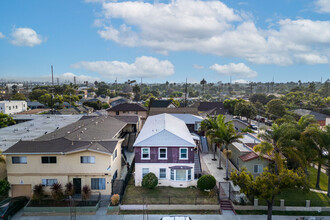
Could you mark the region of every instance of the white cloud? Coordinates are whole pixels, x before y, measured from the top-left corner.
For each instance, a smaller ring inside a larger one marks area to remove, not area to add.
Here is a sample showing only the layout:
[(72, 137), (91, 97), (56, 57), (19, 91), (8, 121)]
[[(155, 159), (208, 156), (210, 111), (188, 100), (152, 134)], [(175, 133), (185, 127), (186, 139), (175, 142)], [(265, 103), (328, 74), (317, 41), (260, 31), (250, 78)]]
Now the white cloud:
[(13, 45), (20, 46), (26, 46), (33, 47), (42, 43), (43, 41), (42, 37), (36, 33), (37, 32), (30, 28), (14, 28), (11, 35), (12, 35), (12, 40), (10, 41)]
[(67, 73), (64, 73), (59, 76), (55, 76), (56, 78), (59, 77), (60, 80), (63, 81), (69, 81), (73, 82), (74, 81), (74, 77), (76, 77), (77, 82), (81, 82), (81, 83), (85, 81), (93, 82), (95, 81), (99, 81), (100, 79), (101, 78), (85, 75), (77, 75), (73, 73), (69, 72), (65, 72)]
[(160, 61), (156, 58), (143, 56), (136, 58), (134, 63), (130, 64), (125, 62), (115, 61), (100, 61), (90, 62), (84, 61), (76, 63), (71, 65), (72, 68), (82, 68), (88, 71), (98, 73), (107, 78), (113, 79), (117, 77), (119, 78), (138, 77), (152, 78), (165, 77), (174, 74), (174, 67), (172, 63), (167, 60)]
[(204, 66), (196, 64), (195, 65), (194, 63), (193, 68), (198, 69), (204, 69)]
[(237, 79), (239, 80), (235, 80), (234, 83), (243, 84), (248, 84), (249, 82), (249, 81), (242, 79)]
[(321, 56), (317, 54), (312, 54), (313, 53), (309, 54), (299, 54), (295, 55), (296, 59), (302, 63), (311, 64), (325, 64), (329, 63), (329, 58), (325, 56)]
[(258, 73), (257, 72), (252, 70), (247, 66), (243, 63), (237, 63), (239, 64), (232, 63), (230, 63), (226, 65), (213, 64), (215, 65), (210, 66), (210, 70), (211, 69), (222, 75), (236, 76), (248, 78), (252, 78), (257, 77)]
[(0, 32), (0, 39), (6, 38), (5, 37), (5, 35), (4, 34)]
[(330, 0), (316, 0), (315, 3), (317, 12), (322, 13), (330, 13)]
[[(295, 20), (287, 19), (280, 20), (269, 28), (265, 29), (257, 27), (248, 13), (238, 11), (228, 7), (220, 1), (182, 0), (174, 0), (167, 3), (151, 3), (138, 1), (106, 2), (102, 4), (102, 13), (104, 22), (97, 33), (103, 38), (130, 47), (147, 47), (166, 55), (170, 51), (194, 51), (226, 57), (238, 57), (254, 63), (261, 64), (289, 65), (304, 61), (296, 56), (314, 54), (317, 50), (319, 57), (326, 57), (329, 62), (330, 28), (330, 21), (315, 21), (307, 19), (299, 19)], [(119, 25), (111, 20), (121, 21)], [(314, 64), (310, 58), (307, 64)], [(318, 63), (320, 62), (314, 59)]]

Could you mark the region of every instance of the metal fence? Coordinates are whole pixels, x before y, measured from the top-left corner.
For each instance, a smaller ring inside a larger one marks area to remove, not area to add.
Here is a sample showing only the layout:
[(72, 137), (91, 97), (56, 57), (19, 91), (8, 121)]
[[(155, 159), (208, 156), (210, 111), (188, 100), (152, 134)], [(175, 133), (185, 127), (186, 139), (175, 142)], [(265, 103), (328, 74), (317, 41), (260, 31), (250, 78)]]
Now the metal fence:
[(217, 205), (219, 204), (217, 198), (218, 197), (212, 196), (214, 197), (204, 196), (206, 197), (200, 196), (191, 196), (185, 197), (187, 196), (181, 197), (176, 196), (154, 197), (150, 196), (146, 197), (131, 197), (130, 195), (130, 198), (125, 200), (126, 201), (122, 201), (122, 205), (131, 205), (133, 204), (148, 205), (152, 204), (157, 205)]
[(234, 198), (234, 192), (230, 182), (219, 182), (218, 185), (218, 192), (219, 200), (233, 200)]

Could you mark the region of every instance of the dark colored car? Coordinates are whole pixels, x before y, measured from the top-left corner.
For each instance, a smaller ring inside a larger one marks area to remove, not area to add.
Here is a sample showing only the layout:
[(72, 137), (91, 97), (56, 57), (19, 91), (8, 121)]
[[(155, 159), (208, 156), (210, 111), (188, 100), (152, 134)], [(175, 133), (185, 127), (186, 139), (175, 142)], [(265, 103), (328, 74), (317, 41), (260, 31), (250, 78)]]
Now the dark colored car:
[(29, 201), (27, 197), (21, 196), (19, 197), (10, 198), (3, 200), (5, 201), (0, 202), (0, 218), (3, 219), (11, 219), (11, 217), (15, 215), (18, 211), (24, 207), (27, 203)]
[(272, 122), (271, 121), (267, 121), (266, 123), (265, 121), (265, 125), (272, 126)]

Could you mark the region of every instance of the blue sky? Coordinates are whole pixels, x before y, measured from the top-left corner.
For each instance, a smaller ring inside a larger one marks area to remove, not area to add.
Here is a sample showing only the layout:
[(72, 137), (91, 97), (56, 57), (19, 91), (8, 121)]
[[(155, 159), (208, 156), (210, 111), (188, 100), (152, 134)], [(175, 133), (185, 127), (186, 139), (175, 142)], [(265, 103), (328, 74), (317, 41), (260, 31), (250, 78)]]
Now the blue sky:
[(225, 0), (221, 1), (195, 1), (191, 0), (155, 1), (49, 0), (2, 0), (0, 4), (0, 79), (50, 80), (50, 65), (54, 65), (54, 75), (62, 80), (72, 80), (75, 75), (79, 81), (87, 81), (101, 80), (111, 82), (116, 78), (121, 82), (131, 79), (140, 80), (142, 76), (144, 82), (183, 82), (187, 76), (189, 82), (199, 82), (203, 77), (209, 82), (236, 80), (243, 81), (270, 81), (274, 78), (276, 82), (297, 81), (318, 81), (330, 78), (330, 0), (289, 0), (267, 1), (258, 0), (240, 1)]

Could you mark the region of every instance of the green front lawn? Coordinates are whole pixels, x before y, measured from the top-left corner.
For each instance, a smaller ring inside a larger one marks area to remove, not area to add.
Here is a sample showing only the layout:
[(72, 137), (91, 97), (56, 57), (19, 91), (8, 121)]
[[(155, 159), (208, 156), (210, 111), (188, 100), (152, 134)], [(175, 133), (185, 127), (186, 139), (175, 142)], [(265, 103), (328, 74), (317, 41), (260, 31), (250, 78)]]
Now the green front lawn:
[(137, 187), (132, 184), (133, 182), (130, 180), (126, 188), (124, 196), (121, 204), (213, 204), (218, 205), (218, 200), (216, 191), (214, 190), (207, 192), (202, 191), (194, 187), (186, 188), (175, 188), (162, 186), (158, 186), (153, 189), (146, 189), (141, 187)]
[[(317, 169), (312, 167), (309, 167), (308, 170), (308, 180), (311, 188), (315, 188), (317, 176)], [(321, 172), (320, 179), (320, 186), (321, 190), (326, 191), (328, 190), (328, 177), (325, 173)]]
[[(279, 206), (280, 204), (280, 199), (284, 199), (285, 201), (285, 206), (305, 206), (306, 204), (306, 200), (310, 200), (311, 202), (311, 206), (330, 206), (330, 198), (325, 194), (318, 193), (310, 191), (310, 192), (305, 193), (299, 190), (287, 190), (285, 191), (284, 191), (278, 196), (275, 199), (274, 205)], [(259, 205), (267, 205), (266, 202), (267, 201), (259, 200)]]
[[(314, 212), (300, 211), (273, 211), (272, 214), (275, 215), (295, 216), (329, 216), (330, 214), (330, 212), (320, 212), (312, 211)], [(237, 214), (242, 215), (267, 215), (267, 211), (259, 210), (235, 210)]]

